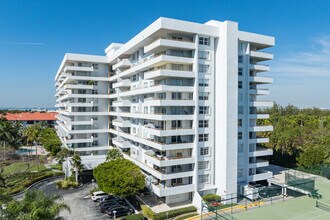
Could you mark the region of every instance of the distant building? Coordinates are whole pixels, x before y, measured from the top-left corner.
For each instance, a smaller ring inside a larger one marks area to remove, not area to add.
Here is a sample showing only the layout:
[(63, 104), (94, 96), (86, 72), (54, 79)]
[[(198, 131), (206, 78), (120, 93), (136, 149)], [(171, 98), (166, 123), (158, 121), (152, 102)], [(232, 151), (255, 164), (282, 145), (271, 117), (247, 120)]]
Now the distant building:
[(19, 121), (25, 126), (32, 125), (37, 123), (41, 123), (43, 122), (50, 126), (54, 126), (56, 123), (56, 118), (55, 116), (59, 113), (55, 112), (25, 112), (21, 113), (17, 113), (11, 114), (13, 113), (7, 113), (4, 117), (9, 121)]

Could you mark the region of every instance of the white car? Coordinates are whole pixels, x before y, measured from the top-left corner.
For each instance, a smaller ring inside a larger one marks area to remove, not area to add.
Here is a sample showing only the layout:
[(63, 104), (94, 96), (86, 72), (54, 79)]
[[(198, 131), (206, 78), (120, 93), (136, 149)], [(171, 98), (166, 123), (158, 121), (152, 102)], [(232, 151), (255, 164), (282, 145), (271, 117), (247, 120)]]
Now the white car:
[(97, 192), (93, 192), (93, 194), (91, 198), (94, 202), (96, 202), (102, 198), (103, 198), (108, 196), (108, 194), (102, 191), (95, 191)]

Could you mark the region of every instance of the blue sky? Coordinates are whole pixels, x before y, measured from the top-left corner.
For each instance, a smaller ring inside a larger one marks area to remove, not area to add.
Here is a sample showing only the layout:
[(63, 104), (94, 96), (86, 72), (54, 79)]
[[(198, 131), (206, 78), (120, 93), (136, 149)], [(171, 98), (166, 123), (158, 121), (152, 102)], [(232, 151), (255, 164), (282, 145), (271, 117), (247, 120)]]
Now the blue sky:
[(266, 99), (275, 101), (284, 105), (290, 103), (301, 107), (305, 106), (330, 107), (330, 1), (324, 0), (284, 0), (280, 1), (260, 0), (239, 1), (229, 0), (207, 0), (203, 1), (191, 0), (147, 0), (143, 1), (125, 0), (58, 0), (54, 1), (42, 0), (0, 0), (0, 73), (1, 77), (0, 92), (0, 107), (14, 106), (19, 107), (53, 107), (55, 103), (54, 77), (63, 57), (66, 52), (84, 53), (103, 55), (106, 47), (112, 42), (118, 42), (123, 43), (127, 41), (156, 19), (162, 16), (203, 23), (212, 19), (221, 21), (226, 20), (238, 21), (240, 30), (249, 31), (276, 37), (276, 47), (269, 50), (275, 54), (275, 59), (268, 63), (272, 66), (269, 75), (274, 76), (274, 84), (270, 86), (271, 94)]

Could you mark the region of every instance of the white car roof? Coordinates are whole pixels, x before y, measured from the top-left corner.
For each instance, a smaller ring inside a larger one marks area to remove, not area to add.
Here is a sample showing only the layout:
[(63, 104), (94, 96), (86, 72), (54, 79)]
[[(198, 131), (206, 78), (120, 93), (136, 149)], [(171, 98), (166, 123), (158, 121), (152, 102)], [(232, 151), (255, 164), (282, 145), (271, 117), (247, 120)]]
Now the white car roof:
[(92, 195), (105, 194), (105, 192), (101, 191), (97, 191), (92, 193), (94, 194)]

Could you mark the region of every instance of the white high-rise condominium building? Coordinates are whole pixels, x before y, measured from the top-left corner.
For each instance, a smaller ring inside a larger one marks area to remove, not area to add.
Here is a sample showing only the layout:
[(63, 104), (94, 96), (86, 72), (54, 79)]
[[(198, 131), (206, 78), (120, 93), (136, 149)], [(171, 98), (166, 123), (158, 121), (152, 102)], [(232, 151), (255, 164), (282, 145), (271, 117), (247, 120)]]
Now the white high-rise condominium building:
[[(270, 93), (262, 86), (272, 82), (272, 78), (264, 77), (269, 67), (259, 62), (273, 59), (273, 55), (262, 50), (274, 46), (274, 38), (238, 30), (238, 23), (229, 21), (221, 22), (213, 20), (203, 24), (165, 18), (161, 17), (125, 44), (112, 44), (105, 50), (106, 57), (74, 55), (67, 55), (59, 71), (57, 78), (60, 112), (59, 121), (63, 120), (67, 124), (59, 124), (59, 133), (70, 135), (62, 140), (86, 155), (94, 151), (102, 154), (108, 145), (122, 149), (125, 157), (139, 166), (147, 176), (148, 187), (168, 204), (191, 201), (197, 206), (200, 202), (200, 195), (215, 193), (221, 195), (239, 192), (250, 183), (269, 179), (273, 174), (263, 169), (269, 165), (264, 156), (272, 155), (272, 151), (261, 147), (260, 144), (268, 142), (268, 138), (260, 138), (258, 133), (272, 131), (273, 126), (258, 126), (257, 120), (268, 119), (268, 115), (256, 113), (258, 108), (273, 106), (272, 102), (260, 101), (259, 97)], [(87, 85), (89, 78), (74, 78), (70, 81), (66, 80), (84, 72), (78, 67), (79, 62), (92, 69), (83, 71), (95, 80), (94, 72), (101, 76), (97, 86), (104, 86), (104, 93), (99, 90), (96, 96), (94, 86)], [(90, 131), (96, 122), (91, 120), (94, 116), (98, 116), (98, 132)], [(80, 117), (89, 117), (82, 120), (91, 124), (77, 126)], [(85, 106), (79, 106), (78, 98), (85, 98)], [(91, 95), (79, 96), (80, 89)], [(83, 137), (77, 135), (78, 130), (85, 132)], [(98, 71), (91, 67), (98, 63)], [(99, 101), (90, 104), (91, 99)], [(94, 141), (96, 132), (98, 142)], [(84, 112), (77, 112), (81, 107)], [(68, 70), (71, 64), (75, 66)], [(93, 110), (94, 105), (99, 108)]]
[(105, 160), (105, 156), (109, 148), (109, 75), (108, 77), (109, 70), (108, 59), (103, 56), (86, 55), (76, 54), (66, 54), (55, 78), (56, 82), (56, 92), (57, 102), (56, 107), (60, 108), (57, 117), (57, 124), (56, 129), (59, 136), (65, 147), (76, 150), (81, 155), (82, 161), (86, 167), (90, 169), (94, 167)]

